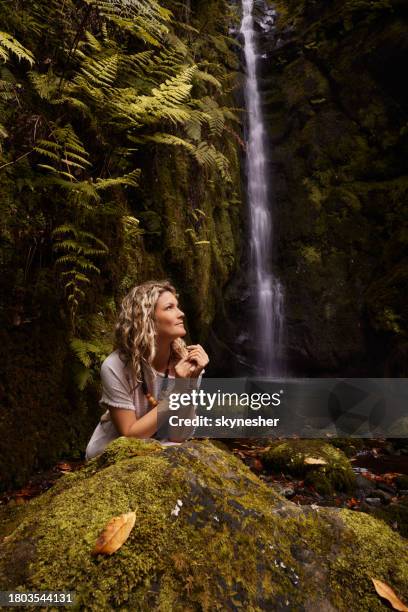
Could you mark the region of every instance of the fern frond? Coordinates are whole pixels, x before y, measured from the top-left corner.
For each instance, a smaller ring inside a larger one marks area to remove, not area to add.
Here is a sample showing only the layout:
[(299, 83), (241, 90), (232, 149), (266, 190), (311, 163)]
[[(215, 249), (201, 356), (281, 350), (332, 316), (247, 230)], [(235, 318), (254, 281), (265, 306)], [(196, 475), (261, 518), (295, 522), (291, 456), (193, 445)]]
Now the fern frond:
[(100, 274), (100, 269), (88, 259), (84, 257), (80, 256), (78, 256), (77, 260), (77, 264), (81, 271), (86, 272), (92, 272), (92, 271), (98, 274)]
[(216, 77), (209, 73), (205, 71), (197, 70), (195, 76), (196, 79), (206, 82), (210, 83), (216, 87), (217, 89), (222, 90), (222, 85), (221, 83)]
[(51, 68), (46, 74), (40, 74), (31, 70), (28, 74), (29, 80), (30, 80), (35, 90), (41, 99), (45, 99), (51, 101), (56, 94), (58, 89), (59, 80), (54, 74)]
[(58, 171), (52, 166), (45, 164), (38, 164), (38, 167), (48, 170), (55, 173), (58, 173)]
[(59, 226), (53, 230), (52, 235), (54, 237), (65, 234), (72, 233), (77, 239), (78, 235), (78, 231), (76, 227), (74, 225), (70, 224), (64, 224)]
[(86, 60), (81, 67), (81, 71), (84, 76), (87, 77), (88, 81), (95, 86), (100, 87), (108, 87), (112, 86), (117, 76), (119, 56), (116, 53), (111, 56), (106, 58), (95, 59), (86, 57)]
[(31, 51), (26, 48), (20, 43), (12, 36), (4, 31), (0, 31), (0, 59), (3, 59), (3, 61), (7, 61), (9, 58), (9, 52), (10, 52), (17, 56), (19, 60), (23, 59), (29, 62), (31, 66), (35, 63), (34, 57)]
[(101, 52), (103, 48), (101, 43), (100, 42), (91, 32), (87, 31), (85, 33), (86, 41), (86, 43), (93, 52)]
[(137, 139), (136, 138), (132, 138), (133, 141), (142, 143), (153, 142), (157, 144), (163, 144), (173, 146), (181, 146), (188, 150), (190, 153), (194, 154), (195, 150), (195, 146), (189, 142), (177, 136), (171, 134), (161, 133), (154, 133), (156, 134), (143, 136)]
[(231, 180), (231, 176), (229, 170), (229, 162), (227, 158), (211, 144), (202, 141), (195, 150), (194, 155), (200, 165), (210, 168), (214, 168), (218, 170), (223, 178), (229, 183)]
[(8, 70), (2, 69), (1, 76), (7, 78), (0, 78), (0, 101), (8, 102), (15, 98), (15, 92), (16, 82), (12, 74)]
[(77, 253), (82, 251), (81, 247), (80, 246), (76, 240), (70, 239), (64, 239), (66, 240), (61, 240), (61, 241), (54, 245), (54, 250), (59, 251), (57, 250), (69, 251), (71, 250)]
[(189, 66), (179, 74), (161, 84), (159, 88), (152, 88), (152, 94), (156, 99), (157, 101), (165, 103), (176, 103), (180, 104), (186, 101), (189, 96), (192, 86), (192, 80), (196, 70), (196, 66)]
[(114, 186), (121, 185), (127, 185), (137, 187), (139, 183), (140, 169), (136, 169), (129, 174), (118, 177), (106, 179), (97, 179), (95, 186), (96, 190), (100, 191)]
[(84, 171), (86, 166), (91, 167), (92, 163), (88, 160), (89, 154), (85, 149), (82, 142), (76, 134), (71, 125), (67, 124), (66, 126), (54, 128), (50, 135), (50, 139), (40, 139), (34, 150), (46, 157), (54, 161), (54, 166), (43, 164), (39, 164), (39, 166), (57, 173), (61, 176), (66, 177), (71, 181), (77, 182), (76, 177), (69, 172), (69, 168), (78, 168)]

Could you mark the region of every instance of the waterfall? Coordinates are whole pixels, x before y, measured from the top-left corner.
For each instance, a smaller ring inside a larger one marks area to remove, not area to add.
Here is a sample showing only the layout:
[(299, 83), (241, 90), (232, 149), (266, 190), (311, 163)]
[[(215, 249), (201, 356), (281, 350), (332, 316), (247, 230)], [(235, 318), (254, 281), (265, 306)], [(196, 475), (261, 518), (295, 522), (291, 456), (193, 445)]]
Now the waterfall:
[(242, 0), (242, 19), (240, 31), (244, 39), (244, 52), (246, 64), (246, 75), (244, 92), (248, 119), (247, 124), (246, 152), (247, 191), (250, 225), (250, 277), (254, 279), (256, 288), (256, 320), (254, 341), (259, 348), (259, 372), (266, 376), (276, 376), (281, 375), (284, 313), (284, 298), (282, 285), (274, 275), (272, 269), (272, 239), (273, 235), (272, 218), (269, 193), (272, 187), (268, 184), (265, 133), (257, 74), (257, 61), (255, 25), (253, 15), (254, 0)]

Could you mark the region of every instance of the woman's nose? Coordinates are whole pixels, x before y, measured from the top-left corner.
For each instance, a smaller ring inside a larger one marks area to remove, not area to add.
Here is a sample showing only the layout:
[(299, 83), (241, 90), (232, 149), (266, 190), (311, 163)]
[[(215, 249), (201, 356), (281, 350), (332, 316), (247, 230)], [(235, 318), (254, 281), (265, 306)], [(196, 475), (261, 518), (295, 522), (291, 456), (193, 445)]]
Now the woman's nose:
[(178, 310), (178, 316), (181, 316), (181, 318), (184, 318), (185, 315), (184, 312), (179, 309)]

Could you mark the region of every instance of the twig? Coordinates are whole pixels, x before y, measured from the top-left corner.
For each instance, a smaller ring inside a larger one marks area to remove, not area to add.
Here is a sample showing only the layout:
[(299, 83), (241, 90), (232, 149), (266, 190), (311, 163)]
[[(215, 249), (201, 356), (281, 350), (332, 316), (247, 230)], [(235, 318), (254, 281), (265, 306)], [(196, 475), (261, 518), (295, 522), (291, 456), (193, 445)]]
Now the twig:
[(16, 159), (0, 166), (0, 170), (5, 167), (9, 165), (13, 164), (17, 162), (21, 159), (27, 156), (33, 152), (34, 152), (34, 149), (22, 155)]

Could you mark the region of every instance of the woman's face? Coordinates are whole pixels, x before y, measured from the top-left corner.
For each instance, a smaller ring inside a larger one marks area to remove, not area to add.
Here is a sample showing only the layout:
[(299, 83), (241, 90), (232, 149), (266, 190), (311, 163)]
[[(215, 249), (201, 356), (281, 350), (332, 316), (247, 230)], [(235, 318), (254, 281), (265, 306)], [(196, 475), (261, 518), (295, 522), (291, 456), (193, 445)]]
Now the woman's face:
[(157, 336), (162, 339), (168, 339), (172, 340), (183, 336), (187, 333), (183, 323), (184, 313), (178, 308), (178, 301), (174, 294), (169, 291), (165, 291), (160, 295), (156, 304), (154, 316), (156, 325)]

